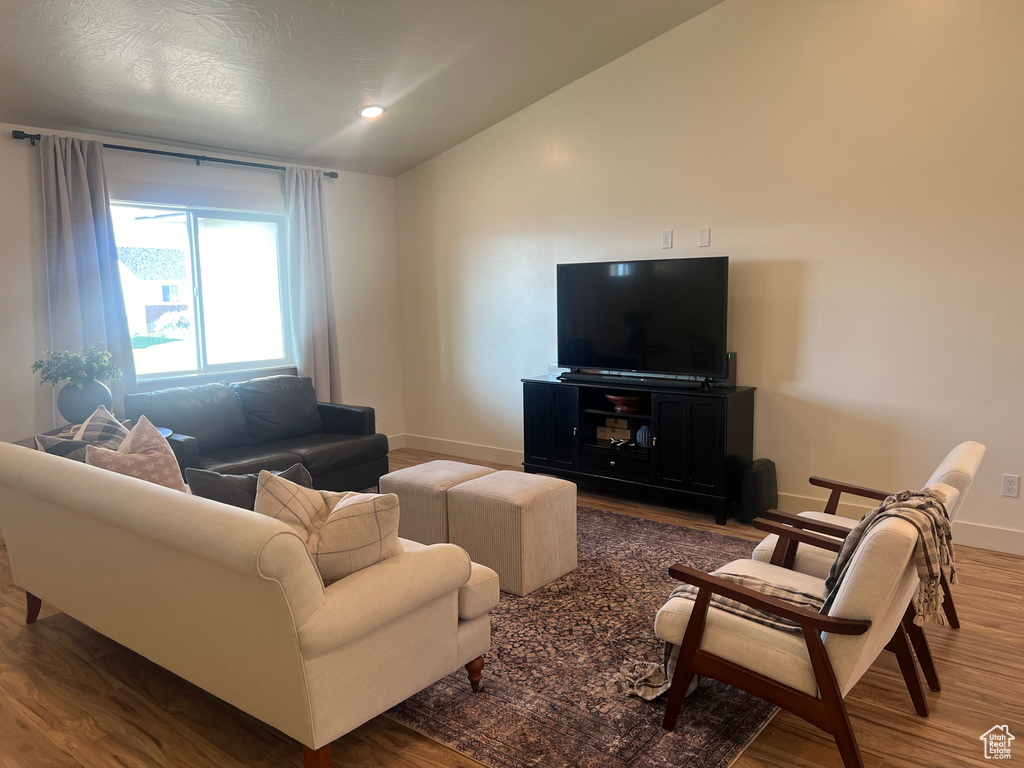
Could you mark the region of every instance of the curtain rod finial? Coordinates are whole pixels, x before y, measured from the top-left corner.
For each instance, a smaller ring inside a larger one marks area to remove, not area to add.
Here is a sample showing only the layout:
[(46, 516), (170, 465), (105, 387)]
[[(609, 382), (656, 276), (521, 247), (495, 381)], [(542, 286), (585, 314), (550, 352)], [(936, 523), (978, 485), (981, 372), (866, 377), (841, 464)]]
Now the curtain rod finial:
[(22, 130), (17, 129), (12, 131), (12, 138), (16, 140), (24, 140), (26, 139), (30, 141), (31, 146), (36, 146), (37, 142), (41, 137), (41, 134), (28, 134)]

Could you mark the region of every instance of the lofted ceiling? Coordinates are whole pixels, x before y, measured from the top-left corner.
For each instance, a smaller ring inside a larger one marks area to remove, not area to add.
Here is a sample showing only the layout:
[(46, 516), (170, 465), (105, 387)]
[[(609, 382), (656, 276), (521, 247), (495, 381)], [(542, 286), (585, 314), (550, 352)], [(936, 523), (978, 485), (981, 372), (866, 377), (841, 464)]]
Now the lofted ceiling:
[[(388, 176), (398, 175), (717, 4), (720, 0), (0, 0), (0, 121), (52, 129), (151, 139)], [(372, 122), (356, 116), (357, 109), (372, 102), (388, 107), (384, 116)]]

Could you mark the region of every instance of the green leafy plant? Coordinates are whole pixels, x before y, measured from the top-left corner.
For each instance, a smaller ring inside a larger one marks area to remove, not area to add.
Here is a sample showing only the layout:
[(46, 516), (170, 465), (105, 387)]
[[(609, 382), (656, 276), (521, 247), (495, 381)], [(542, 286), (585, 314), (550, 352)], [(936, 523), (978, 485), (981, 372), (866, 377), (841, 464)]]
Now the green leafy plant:
[(48, 383), (55, 387), (65, 380), (70, 384), (81, 389), (84, 381), (92, 379), (102, 382), (118, 381), (122, 376), (122, 370), (111, 362), (111, 353), (93, 346), (78, 353), (66, 351), (44, 352), (47, 357), (33, 362), (32, 371), (40, 374), (40, 384)]

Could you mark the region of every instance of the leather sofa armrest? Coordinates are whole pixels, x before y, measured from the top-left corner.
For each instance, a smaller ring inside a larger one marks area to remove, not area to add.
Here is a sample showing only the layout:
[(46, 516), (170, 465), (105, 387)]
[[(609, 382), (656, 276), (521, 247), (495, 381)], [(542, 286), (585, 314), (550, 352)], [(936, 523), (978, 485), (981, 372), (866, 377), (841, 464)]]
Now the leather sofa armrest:
[(167, 440), (173, 451), (183, 475), (186, 468), (193, 467), (198, 467), (199, 460), (198, 445), (198, 440), (194, 437), (176, 433), (172, 433)]
[[(436, 544), (395, 555), (326, 586), (324, 604), (299, 627), (299, 640), (303, 657), (309, 659), (331, 651), (364, 637), (415, 610), (448, 594), (457, 602), (459, 589), (470, 579), (471, 561), (465, 551), (453, 544)], [(452, 634), (457, 630), (453, 620)]]
[(368, 435), (375, 434), (375, 410), (371, 407), (367, 407), (320, 402), (318, 408), (325, 432), (343, 434)]

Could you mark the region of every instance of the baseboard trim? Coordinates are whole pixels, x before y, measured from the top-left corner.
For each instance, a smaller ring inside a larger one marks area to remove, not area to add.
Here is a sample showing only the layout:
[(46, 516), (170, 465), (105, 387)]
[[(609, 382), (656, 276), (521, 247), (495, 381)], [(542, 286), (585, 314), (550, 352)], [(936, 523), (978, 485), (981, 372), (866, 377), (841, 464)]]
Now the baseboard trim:
[(403, 447), (423, 450), (470, 459), (474, 459), (516, 466), (521, 466), (524, 458), (522, 452), (513, 450), (457, 441), (410, 434), (405, 434)]
[(394, 450), (407, 447), (407, 437), (404, 433), (396, 435), (388, 435), (388, 440), (389, 450)]
[(956, 544), (981, 548), (1016, 555), (1024, 555), (1024, 531), (958, 520), (953, 522), (953, 537)]

